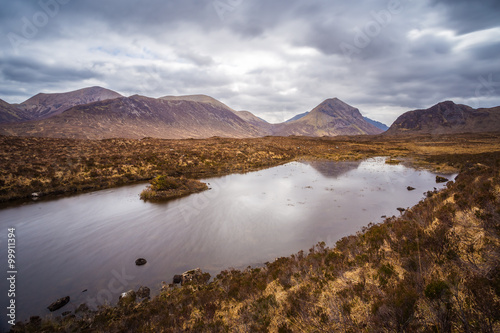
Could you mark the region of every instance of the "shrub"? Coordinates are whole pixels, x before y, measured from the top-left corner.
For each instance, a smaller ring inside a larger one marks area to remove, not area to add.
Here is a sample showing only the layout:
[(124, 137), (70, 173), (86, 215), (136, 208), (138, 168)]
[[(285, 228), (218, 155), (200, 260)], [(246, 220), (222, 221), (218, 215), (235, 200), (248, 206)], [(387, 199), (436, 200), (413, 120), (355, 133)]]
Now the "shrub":
[(425, 288), (424, 292), (426, 297), (432, 300), (438, 300), (443, 298), (449, 296), (450, 292), (448, 284), (444, 281), (440, 280), (434, 280), (429, 283)]

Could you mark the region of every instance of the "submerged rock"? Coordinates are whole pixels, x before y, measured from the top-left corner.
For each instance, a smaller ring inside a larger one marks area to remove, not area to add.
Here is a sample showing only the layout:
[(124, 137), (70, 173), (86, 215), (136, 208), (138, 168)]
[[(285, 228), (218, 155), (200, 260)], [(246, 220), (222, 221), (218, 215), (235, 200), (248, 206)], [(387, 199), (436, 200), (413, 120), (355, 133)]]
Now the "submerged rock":
[(52, 312), (57, 310), (61, 308), (66, 305), (70, 301), (70, 297), (68, 296), (61, 298), (54, 302), (50, 304), (47, 308)]
[(137, 266), (141, 266), (146, 264), (147, 262), (147, 260), (143, 258), (139, 258), (137, 259), (136, 259), (135, 263)]

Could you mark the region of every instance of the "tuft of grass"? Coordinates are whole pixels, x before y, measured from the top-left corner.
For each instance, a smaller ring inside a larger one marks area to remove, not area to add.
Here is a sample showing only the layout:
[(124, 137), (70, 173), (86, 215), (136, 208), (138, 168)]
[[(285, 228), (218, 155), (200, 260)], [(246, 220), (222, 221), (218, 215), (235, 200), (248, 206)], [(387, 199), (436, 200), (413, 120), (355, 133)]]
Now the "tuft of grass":
[(202, 192), (208, 189), (208, 185), (198, 180), (182, 178), (178, 178), (163, 175), (153, 178), (150, 183), (151, 185), (141, 192), (140, 198), (145, 201), (164, 201), (194, 193)]

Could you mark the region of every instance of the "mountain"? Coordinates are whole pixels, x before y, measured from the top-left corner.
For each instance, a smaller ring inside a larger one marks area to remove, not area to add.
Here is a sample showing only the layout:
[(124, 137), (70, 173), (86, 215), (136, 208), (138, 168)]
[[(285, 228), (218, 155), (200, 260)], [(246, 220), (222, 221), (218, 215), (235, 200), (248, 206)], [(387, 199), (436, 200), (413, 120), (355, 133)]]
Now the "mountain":
[(279, 124), (271, 124), (247, 111), (236, 111), (218, 100), (206, 95), (166, 96), (157, 99), (136, 95), (129, 97), (124, 97), (113, 91), (99, 87), (92, 87), (70, 92), (55, 94), (39, 94), (18, 105), (12, 105), (0, 100), (0, 134), (7, 135), (74, 138), (101, 139), (114, 137), (131, 138), (153, 137), (160, 138), (205, 138), (214, 136), (242, 138), (247, 137), (258, 137), (270, 135), (280, 136), (285, 135), (325, 136), (371, 134), (377, 134), (382, 131), (365, 121), (359, 111), (336, 98), (326, 100), (311, 111), (297, 116), (287, 122)]
[(244, 120), (222, 103), (215, 100), (198, 97), (183, 97), (179, 98), (167, 97), (156, 99), (135, 95), (130, 97), (122, 97), (76, 106), (60, 114), (41, 120), (0, 126), (0, 134), (27, 136), (37, 136), (75, 138), (100, 139), (116, 137), (129, 138), (155, 137), (160, 138), (204, 138), (213, 136), (230, 137), (257, 137), (266, 135), (266, 132)]
[(18, 108), (14, 105), (12, 105), (0, 99), (0, 124), (5, 123), (20, 122), (24, 121), (29, 120), (29, 115), (24, 111)]
[(310, 112), (308, 111), (300, 114), (298, 114), (291, 118), (285, 121), (285, 123), (288, 123), (302, 118), (308, 114)]
[(200, 103), (208, 104), (214, 107), (222, 109), (226, 109), (232, 112), (237, 112), (225, 104), (209, 96), (200, 94), (199, 95), (195, 95), (173, 96), (165, 96), (160, 98), (160, 99), (168, 101), (188, 101)]
[(52, 116), (60, 114), (74, 106), (86, 104), (94, 102), (123, 97), (123, 96), (116, 92), (100, 87), (90, 87), (74, 91), (63, 93), (54, 93), (48, 94), (44, 93), (40, 93), (32, 97), (20, 104), (16, 105), (19, 109), (23, 110), (25, 114), (28, 114), (30, 120), (35, 120), (48, 118)]
[(382, 130), (383, 131), (385, 131), (390, 128), (389, 127), (383, 123), (376, 121), (364, 116), (364, 120), (378, 128)]
[(333, 98), (325, 100), (310, 112), (299, 119), (292, 121), (276, 125), (273, 130), (273, 134), (281, 136), (293, 135), (314, 136), (360, 135), (367, 134), (378, 134), (383, 131), (365, 121), (362, 116), (359, 110), (345, 103), (337, 98)]
[(252, 113), (248, 111), (236, 111), (235, 113), (241, 118), (250, 124), (258, 128), (266, 134), (264, 135), (270, 135), (272, 132), (273, 125), (269, 123), (261, 118), (256, 116)]
[(468, 106), (455, 103), (451, 101), (446, 101), (437, 104), (428, 109), (415, 110), (407, 112), (400, 116), (396, 120), (384, 134), (390, 135), (413, 134), (445, 134), (475, 132), (500, 132), (500, 107), (490, 108), (474, 109)]

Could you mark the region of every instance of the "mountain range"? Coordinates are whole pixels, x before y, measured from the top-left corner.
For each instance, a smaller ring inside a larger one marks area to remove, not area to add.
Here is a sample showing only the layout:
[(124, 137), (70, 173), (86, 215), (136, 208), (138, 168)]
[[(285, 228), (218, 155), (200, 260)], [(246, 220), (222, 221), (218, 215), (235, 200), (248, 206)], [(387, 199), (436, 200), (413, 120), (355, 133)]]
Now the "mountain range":
[(155, 137), (160, 138), (204, 138), (214, 136), (242, 138), (247, 137), (259, 137), (269, 135), (305, 135), (312, 136), (366, 134), (377, 134), (381, 131), (364, 120), (359, 111), (336, 98), (326, 100), (301, 119), (281, 124), (271, 124), (247, 111), (236, 111), (216, 99), (205, 95), (171, 96), (153, 98), (137, 95), (126, 97), (107, 89), (96, 87), (91, 87), (67, 93), (53, 94), (39, 94), (20, 104), (10, 104), (3, 102), (0, 106), (0, 134), (7, 135), (97, 139), (116, 137), (133, 138)]
[[(174, 139), (185, 138), (205, 138), (215, 136), (240, 138), (249, 137), (301, 135), (306, 136), (367, 135), (379, 134), (388, 128), (384, 124), (362, 116), (359, 110), (336, 98), (331, 98), (324, 101), (310, 111), (298, 115), (280, 124), (271, 124), (247, 111), (237, 111), (211, 97), (204, 95), (172, 96), (153, 98), (137, 95), (126, 97), (111, 90), (99, 87), (91, 87), (65, 93), (48, 94), (40, 93), (19, 104), (10, 104), (0, 99), (0, 135), (6, 135), (98, 139), (117, 137), (137, 139), (147, 137)], [(500, 107), (476, 110), (464, 105), (458, 105), (448, 101), (436, 105), (428, 109), (411, 111), (400, 116), (385, 133), (389, 135), (398, 135), (406, 133), (421, 133), (436, 134), (466, 132), (498, 131), (500, 120)]]
[(465, 133), (492, 132), (500, 132), (500, 107), (474, 109), (469, 106), (455, 103), (451, 101), (446, 101), (437, 104), (428, 109), (422, 109), (407, 112), (398, 117), (390, 127), (384, 134), (389, 135), (422, 134), (442, 134)]

